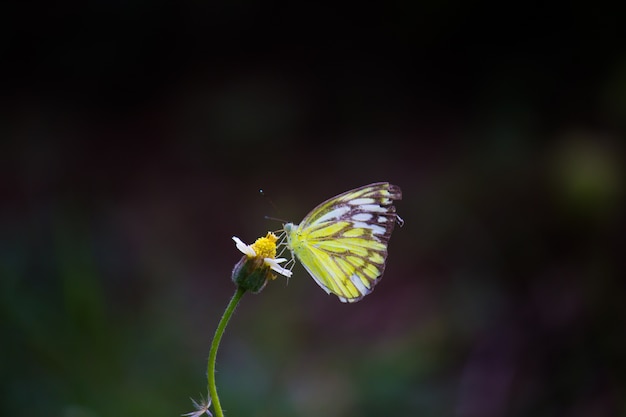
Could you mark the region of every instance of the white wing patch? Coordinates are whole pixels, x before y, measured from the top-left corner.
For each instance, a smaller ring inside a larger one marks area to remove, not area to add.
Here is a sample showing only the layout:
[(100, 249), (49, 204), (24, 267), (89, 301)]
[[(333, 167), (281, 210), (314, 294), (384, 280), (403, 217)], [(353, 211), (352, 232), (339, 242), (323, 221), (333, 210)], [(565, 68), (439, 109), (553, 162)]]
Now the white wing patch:
[(354, 215), (353, 214), (352, 219), (356, 221), (361, 221), (365, 222), (371, 220), (373, 216), (372, 214), (368, 213), (358, 213)]
[(362, 205), (373, 204), (375, 203), (375, 199), (371, 198), (355, 198), (357, 199), (350, 200), (349, 199), (348, 204), (353, 205)]
[(370, 289), (366, 287), (361, 279), (358, 275), (355, 274), (350, 276), (350, 280), (355, 286), (359, 292), (360, 294), (365, 295), (369, 293)]
[(316, 223), (320, 223), (331, 220), (332, 219), (339, 219), (351, 210), (352, 209), (348, 206), (338, 206), (332, 210), (327, 213), (326, 213), (316, 220)]
[(384, 213), (388, 212), (388, 208), (386, 207), (381, 206), (377, 204), (367, 204), (365, 205), (360, 205), (360, 209), (363, 211), (374, 212)]
[(386, 228), (375, 224), (366, 223), (364, 222), (356, 221), (352, 224), (354, 228), (363, 228), (372, 230), (372, 233), (380, 235), (384, 235), (386, 231)]

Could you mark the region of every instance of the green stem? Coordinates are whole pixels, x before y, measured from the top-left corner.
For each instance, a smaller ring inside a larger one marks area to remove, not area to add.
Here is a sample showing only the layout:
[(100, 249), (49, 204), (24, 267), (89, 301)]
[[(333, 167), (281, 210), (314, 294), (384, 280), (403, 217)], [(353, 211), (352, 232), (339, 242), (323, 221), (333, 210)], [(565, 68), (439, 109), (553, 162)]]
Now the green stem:
[(215, 365), (218, 348), (224, 331), (236, 307), (246, 290), (241, 287), (237, 287), (237, 289), (230, 301), (219, 323), (212, 342), (210, 350), (207, 369), (208, 391), (217, 417), (223, 417), (223, 413), (217, 393), (215, 378)]

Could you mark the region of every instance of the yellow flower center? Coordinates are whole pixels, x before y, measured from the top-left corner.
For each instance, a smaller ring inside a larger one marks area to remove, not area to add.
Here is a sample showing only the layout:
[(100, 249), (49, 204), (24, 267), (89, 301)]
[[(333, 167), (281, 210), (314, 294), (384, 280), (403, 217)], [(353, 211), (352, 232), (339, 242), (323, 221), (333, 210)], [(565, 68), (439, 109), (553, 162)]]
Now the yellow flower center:
[(274, 233), (268, 232), (266, 237), (258, 238), (251, 246), (254, 250), (257, 255), (257, 257), (274, 259), (276, 256), (276, 245), (277, 237)]

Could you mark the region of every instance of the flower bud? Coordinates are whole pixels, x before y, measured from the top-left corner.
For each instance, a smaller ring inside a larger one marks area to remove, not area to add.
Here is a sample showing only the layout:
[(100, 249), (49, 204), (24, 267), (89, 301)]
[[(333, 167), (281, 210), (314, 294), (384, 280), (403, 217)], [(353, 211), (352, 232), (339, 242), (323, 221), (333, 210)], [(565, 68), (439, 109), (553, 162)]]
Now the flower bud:
[(264, 263), (262, 258), (243, 256), (233, 269), (232, 276), (232, 280), (237, 286), (255, 294), (260, 292), (265, 286), (268, 280), (276, 278), (272, 272), (271, 268)]

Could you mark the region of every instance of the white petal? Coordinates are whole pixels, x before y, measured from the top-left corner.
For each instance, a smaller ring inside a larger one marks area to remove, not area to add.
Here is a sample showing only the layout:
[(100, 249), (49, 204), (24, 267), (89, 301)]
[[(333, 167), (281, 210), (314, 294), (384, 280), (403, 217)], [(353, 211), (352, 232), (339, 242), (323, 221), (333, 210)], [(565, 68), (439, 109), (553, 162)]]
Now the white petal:
[(283, 268), (278, 264), (280, 257), (279, 259), (265, 258), (264, 261), (267, 265), (271, 267), (271, 269), (287, 277), (291, 277), (293, 272), (288, 269)]
[(275, 257), (274, 262), (279, 263), (281, 263), (287, 261), (287, 259), (285, 258), (276, 258)]
[(237, 249), (238, 249), (247, 256), (252, 257), (256, 256), (256, 253), (252, 247), (244, 243), (237, 237), (233, 236), (232, 239), (235, 241)]
[(193, 399), (191, 399), (192, 403), (193, 403), (196, 410), (192, 412), (181, 414), (181, 416), (186, 417), (199, 417), (206, 413), (207, 415), (212, 417), (212, 415), (208, 409), (211, 404), (211, 400), (209, 397), (208, 401), (204, 401), (203, 399), (199, 402), (197, 402)]

